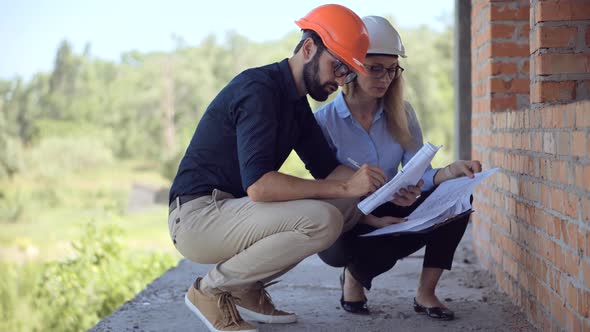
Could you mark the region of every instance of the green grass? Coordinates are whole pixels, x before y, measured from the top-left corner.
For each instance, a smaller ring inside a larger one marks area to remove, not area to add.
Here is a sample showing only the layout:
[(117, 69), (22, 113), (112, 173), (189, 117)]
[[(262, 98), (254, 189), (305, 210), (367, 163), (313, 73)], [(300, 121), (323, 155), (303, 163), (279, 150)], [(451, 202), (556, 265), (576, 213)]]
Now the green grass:
[[(75, 331), (87, 329), (131, 297), (181, 258), (169, 239), (167, 221), (167, 205), (155, 205), (135, 213), (127, 213), (127, 207), (131, 190), (135, 183), (155, 188), (168, 188), (170, 182), (159, 174), (159, 166), (133, 161), (117, 161), (105, 163), (97, 167), (62, 169), (48, 162), (45, 166), (38, 163), (11, 179), (0, 180), (0, 331), (23, 331), (46, 330)], [(80, 287), (92, 291), (93, 297), (79, 297)], [(66, 321), (60, 317), (70, 317)]]
[(0, 185), (7, 192), (18, 192), (26, 199), (18, 201), (23, 205), (23, 212), (18, 220), (0, 220), (0, 260), (17, 261), (24, 258), (44, 261), (58, 259), (71, 253), (70, 242), (80, 236), (83, 223), (92, 222), (98, 225), (115, 224), (123, 229), (127, 247), (131, 250), (161, 251), (175, 254), (176, 251), (170, 242), (167, 225), (167, 207), (162, 204), (138, 213), (125, 213), (132, 184), (139, 183), (155, 187), (168, 187), (170, 182), (158, 174), (158, 168), (136, 162), (120, 162), (110, 166), (87, 170), (73, 174), (61, 174), (55, 178), (18, 176), (10, 181), (4, 181)]

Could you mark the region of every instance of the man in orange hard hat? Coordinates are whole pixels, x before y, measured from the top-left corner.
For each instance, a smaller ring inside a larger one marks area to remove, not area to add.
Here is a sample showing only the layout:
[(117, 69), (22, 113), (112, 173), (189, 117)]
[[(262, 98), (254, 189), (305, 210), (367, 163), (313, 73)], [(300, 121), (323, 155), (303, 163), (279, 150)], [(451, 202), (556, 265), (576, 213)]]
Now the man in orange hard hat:
[[(266, 289), (272, 280), (285, 273), (305, 258), (329, 247), (339, 236), (342, 230), (351, 228), (363, 216), (356, 208), (358, 198), (377, 189), (385, 182), (385, 176), (379, 168), (366, 165), (355, 171), (338, 163), (315, 120), (306, 98), (307, 93), (316, 100), (323, 101), (355, 73), (365, 74), (363, 63), (369, 44), (368, 33), (361, 19), (348, 8), (338, 5), (324, 5), (314, 9), (296, 23), (303, 31), (303, 37), (296, 47), (292, 57), (270, 65), (246, 70), (234, 78), (214, 99), (203, 116), (181, 162), (170, 191), (169, 231), (173, 242), (180, 253), (194, 262), (217, 265), (204, 276), (197, 278), (185, 295), (185, 303), (211, 331), (256, 331), (256, 327), (242, 319), (267, 323), (294, 323), (296, 315), (276, 309)], [(277, 172), (294, 148), (316, 180), (304, 179)]]

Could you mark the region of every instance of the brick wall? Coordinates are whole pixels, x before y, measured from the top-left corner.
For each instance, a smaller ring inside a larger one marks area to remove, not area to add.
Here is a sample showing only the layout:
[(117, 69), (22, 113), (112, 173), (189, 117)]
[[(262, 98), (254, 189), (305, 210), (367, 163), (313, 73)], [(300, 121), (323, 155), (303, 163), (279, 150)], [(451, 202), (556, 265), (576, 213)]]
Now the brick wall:
[(590, 145), (590, 0), (504, 1), (472, 0), (472, 156), (484, 162), (484, 168), (501, 167), (502, 171), (479, 187), (475, 194), (474, 208), (477, 212), (474, 218), (475, 249), (483, 265), (494, 274), (499, 285), (522, 309), (533, 324), (546, 331), (590, 331)]

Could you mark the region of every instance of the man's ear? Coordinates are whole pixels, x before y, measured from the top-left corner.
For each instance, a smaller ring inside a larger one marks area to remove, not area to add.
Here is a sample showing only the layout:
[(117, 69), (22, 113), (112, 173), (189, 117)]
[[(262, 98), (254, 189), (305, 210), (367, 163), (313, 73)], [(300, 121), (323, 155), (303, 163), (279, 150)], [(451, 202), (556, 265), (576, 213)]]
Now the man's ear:
[(311, 37), (307, 37), (303, 43), (301, 50), (303, 54), (304, 62), (307, 63), (311, 61), (315, 55), (318, 49), (317, 45), (315, 43)]

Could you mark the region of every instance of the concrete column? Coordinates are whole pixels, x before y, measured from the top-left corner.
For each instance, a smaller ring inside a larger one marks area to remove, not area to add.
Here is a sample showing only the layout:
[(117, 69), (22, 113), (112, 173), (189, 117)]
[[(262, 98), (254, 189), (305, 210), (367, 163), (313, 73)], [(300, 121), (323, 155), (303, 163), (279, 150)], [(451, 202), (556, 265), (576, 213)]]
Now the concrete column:
[(455, 149), (455, 159), (471, 159), (471, 113), (472, 101), (471, 94), (472, 90), (471, 83), (471, 1), (467, 1), (455, 0), (455, 28), (454, 32), (455, 40), (455, 70), (454, 74), (455, 118), (455, 133), (454, 137)]

